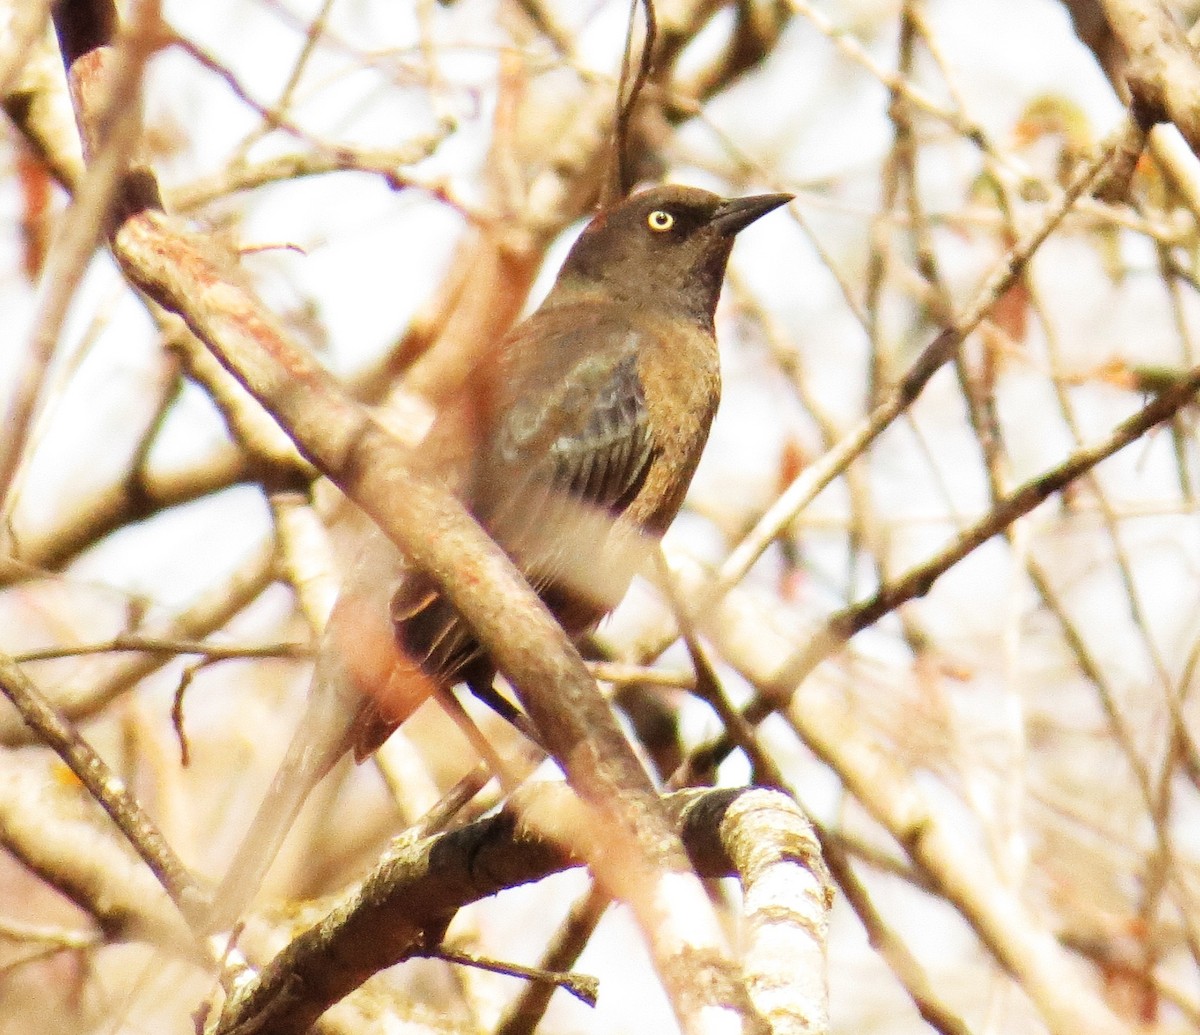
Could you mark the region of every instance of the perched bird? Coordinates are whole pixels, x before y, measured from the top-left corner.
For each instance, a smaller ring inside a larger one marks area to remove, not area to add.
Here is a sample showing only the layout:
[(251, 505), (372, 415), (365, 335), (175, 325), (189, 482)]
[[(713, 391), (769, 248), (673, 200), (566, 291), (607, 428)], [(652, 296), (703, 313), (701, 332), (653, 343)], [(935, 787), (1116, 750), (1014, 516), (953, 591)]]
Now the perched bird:
[[(694, 187), (662, 186), (636, 194), (595, 216), (571, 248), (553, 287), (537, 311), (507, 336), (458, 401), (440, 414), (423, 447), (433, 467), (453, 454), (451, 485), (491, 536), (509, 554), (569, 634), (576, 637), (594, 626), (623, 596), (633, 572), (605, 563), (624, 534), (661, 536), (679, 511), (707, 438), (721, 392), (714, 315), (735, 235), (754, 221), (790, 200), (791, 194), (773, 194), (727, 199)], [(514, 707), (494, 690), (495, 666), (465, 623), (428, 577), (413, 571), (404, 578), (391, 603), (396, 642), (410, 673), (444, 688), (462, 682), (508, 717), (520, 718)], [(377, 748), (412, 709), (413, 692), (364, 689), (350, 725), (326, 733), (324, 749), (301, 743), (304, 723), (288, 756), (304, 765), (299, 778), (281, 771), (272, 787), (287, 799), (264, 834), (263, 808), (237, 858), (254, 858), (260, 879), (311, 787), (346, 749), (361, 759)]]
[[(473, 380), (466, 413), (450, 411), (431, 434), (433, 454), (439, 434), (468, 435), (468, 471), (458, 491), (478, 520), (512, 557), (569, 634), (576, 637), (594, 626), (624, 596), (632, 571), (603, 563), (610, 541), (629, 529), (661, 537), (681, 506), (706, 441), (721, 391), (713, 317), (735, 234), (792, 197), (784, 193), (729, 199), (695, 188), (664, 185), (636, 195), (594, 218), (574, 244), (547, 298), (500, 346), (491, 367)], [(465, 681), (474, 693), (511, 718), (515, 710), (492, 689), (496, 669), (467, 626), (426, 576), (407, 578), (392, 603), (398, 645), (428, 676), (447, 685)], [(374, 701), (360, 713), (353, 738), (356, 757), (365, 757), (385, 740), (394, 727), (385, 702)]]

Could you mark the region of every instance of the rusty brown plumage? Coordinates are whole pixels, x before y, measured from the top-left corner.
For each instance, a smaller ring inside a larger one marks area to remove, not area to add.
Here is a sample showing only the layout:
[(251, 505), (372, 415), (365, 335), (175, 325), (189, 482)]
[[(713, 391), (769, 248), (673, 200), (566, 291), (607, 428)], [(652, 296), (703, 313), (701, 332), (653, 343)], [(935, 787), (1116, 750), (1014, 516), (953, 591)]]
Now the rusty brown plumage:
[[(626, 590), (632, 573), (608, 563), (624, 531), (662, 535), (680, 509), (705, 444), (721, 391), (713, 318), (734, 236), (751, 222), (789, 200), (790, 195), (774, 194), (728, 200), (695, 188), (664, 186), (638, 194), (594, 218), (573, 246), (544, 304), (501, 343), (490, 370), (476, 382), (466, 425), (473, 440), (459, 491), (477, 518), (519, 566), (570, 635), (581, 635), (612, 609)], [(511, 710), (492, 688), (496, 669), (455, 611), (426, 578), (412, 575), (399, 590), (392, 606), (398, 645), (424, 674), (448, 686), (463, 681), (479, 696), (511, 716)], [(380, 745), (402, 717), (382, 700), (368, 698), (354, 734), (355, 755), (361, 759)], [(432, 431), (431, 452), (436, 455), (438, 442), (463, 433), (462, 407), (447, 411)], [(609, 575), (590, 580), (579, 572)]]

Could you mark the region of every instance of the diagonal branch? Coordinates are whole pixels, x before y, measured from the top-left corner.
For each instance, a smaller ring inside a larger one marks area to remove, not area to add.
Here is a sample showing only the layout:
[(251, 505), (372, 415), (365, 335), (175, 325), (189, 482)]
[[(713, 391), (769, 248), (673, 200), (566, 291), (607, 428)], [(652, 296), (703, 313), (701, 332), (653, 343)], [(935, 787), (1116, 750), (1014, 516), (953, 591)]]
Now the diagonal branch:
[[(650, 782), (570, 641), (507, 557), (443, 487), (413, 472), (413, 455), (343, 391), (332, 376), (287, 338), (279, 323), (203, 237), (189, 232), (154, 206), (153, 191), (124, 191), (109, 237), (114, 258), (129, 281), (163, 307), (180, 315), (198, 338), (289, 434), (299, 451), (363, 508), (416, 565), (427, 571), (467, 621), (510, 680), (576, 790), (594, 812), (589, 841), (579, 846), (604, 882), (634, 909), (685, 1031), (762, 1031), (726, 949), (712, 908)], [(104, 26), (103, 0), (65, 0), (54, 12), (85, 142), (96, 136), (87, 128), (100, 113), (88, 105), (111, 57), (111, 34), (73, 33), (75, 21)], [(138, 186), (151, 176), (137, 169)]]

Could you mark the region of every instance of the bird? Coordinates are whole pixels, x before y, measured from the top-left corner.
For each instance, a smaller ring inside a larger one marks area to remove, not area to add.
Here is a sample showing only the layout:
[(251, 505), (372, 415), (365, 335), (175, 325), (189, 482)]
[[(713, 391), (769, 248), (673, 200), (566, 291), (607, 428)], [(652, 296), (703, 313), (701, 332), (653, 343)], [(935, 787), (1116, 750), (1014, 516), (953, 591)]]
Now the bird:
[[(430, 441), (461, 436), (464, 426), (474, 441), (448, 449), (431, 445), (430, 456), (449, 451), (471, 458), (459, 494), (481, 524), (512, 558), (569, 635), (576, 638), (593, 628), (624, 594), (633, 575), (628, 565), (603, 565), (606, 547), (634, 533), (659, 538), (678, 513), (705, 445), (721, 394), (714, 316), (735, 234), (793, 197), (778, 193), (728, 199), (697, 188), (669, 184), (644, 191), (592, 219), (570, 250), (552, 288), (538, 309), (506, 338), (465, 397), (467, 414), (450, 409), (431, 433)], [(495, 690), (496, 666), (429, 577), (418, 573), (401, 583), (391, 608), (399, 648), (430, 678), (444, 686), (461, 683), (511, 721), (520, 718), (516, 708)], [(368, 700), (355, 725), (353, 751), (360, 761), (383, 743), (395, 727), (383, 700)], [(608, 571), (616, 576), (592, 585), (580, 572)]]
[[(421, 448), (426, 472), (443, 478), (494, 540), (507, 552), (570, 637), (577, 638), (592, 629), (619, 602), (635, 572), (608, 562), (632, 536), (661, 537), (680, 510), (708, 437), (721, 392), (715, 313), (735, 235), (793, 198), (777, 193), (727, 198), (699, 188), (669, 184), (636, 193), (595, 215), (575, 240), (545, 300), (492, 350), (455, 402), (442, 408)], [(380, 747), (432, 686), (447, 689), (463, 682), (478, 697), (521, 727), (524, 715), (494, 687), (498, 667), (428, 574), (407, 571), (390, 602), (398, 668), (425, 690), (391, 679), (360, 686), (352, 716), (344, 724), (327, 698), (323, 711), (311, 705), (273, 782), (276, 815), (263, 805), (224, 883), (226, 901), (213, 918), (231, 919), (237, 861), (261, 879), (311, 787), (348, 750), (360, 761)], [(314, 746), (312, 727), (324, 724), (323, 747)]]

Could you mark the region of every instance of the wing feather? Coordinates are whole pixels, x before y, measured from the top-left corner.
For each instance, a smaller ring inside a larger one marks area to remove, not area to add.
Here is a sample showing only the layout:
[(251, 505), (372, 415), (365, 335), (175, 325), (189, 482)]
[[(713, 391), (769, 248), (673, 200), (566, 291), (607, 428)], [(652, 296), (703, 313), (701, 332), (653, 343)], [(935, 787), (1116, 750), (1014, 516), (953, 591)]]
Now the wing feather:
[[(638, 363), (644, 333), (622, 322), (588, 319), (586, 314), (551, 313), (531, 319), (508, 346), (511, 363), (497, 385), (496, 423), (489, 427), (464, 499), (491, 534), (516, 561), (538, 593), (568, 600), (575, 594), (557, 583), (579, 551), (590, 551), (604, 535), (604, 522), (619, 515), (640, 491), (656, 453)], [(426, 671), (441, 678), (489, 683), (491, 668), (468, 626), (433, 586), (419, 579), (399, 591), (392, 607), (399, 643)], [(598, 618), (604, 608), (585, 603), (576, 631)], [(591, 515), (599, 510), (603, 522), (589, 521), (580, 543), (580, 513)]]
[(497, 431), (495, 460), (486, 497), (485, 520), (510, 508), (512, 498), (534, 486), (563, 493), (580, 502), (617, 513), (624, 508), (642, 486), (653, 452), (646, 401), (638, 370), (636, 333), (626, 333), (620, 346), (584, 356), (558, 375), (558, 383), (536, 398), (515, 401)]

